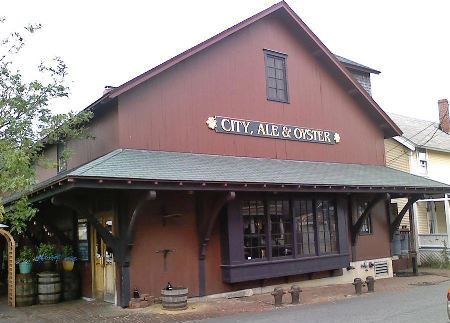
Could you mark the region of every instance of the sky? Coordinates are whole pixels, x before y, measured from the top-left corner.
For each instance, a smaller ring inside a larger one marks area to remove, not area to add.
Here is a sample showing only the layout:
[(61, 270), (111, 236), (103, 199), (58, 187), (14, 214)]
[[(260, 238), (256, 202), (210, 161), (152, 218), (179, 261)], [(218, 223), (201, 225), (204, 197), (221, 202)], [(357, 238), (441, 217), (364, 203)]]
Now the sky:
[[(206, 39), (274, 4), (277, 0), (234, 0), (218, 1), (214, 0), (118, 1), (97, 1), (2, 0), (0, 15), (8, 19), (8, 28), (18, 29), (31, 22), (40, 22), (44, 27), (30, 39), (20, 59), (20, 69), (31, 77), (41, 59), (61, 56), (68, 66), (71, 94), (69, 98), (53, 104), (55, 112), (80, 111), (101, 96), (104, 86), (108, 85), (117, 86)], [(380, 75), (371, 76), (373, 97), (384, 110), (429, 120), (438, 120), (437, 100), (450, 97), (450, 25), (448, 21), (450, 10), (450, 0), (417, 1), (413, 0), (340, 0), (291, 0), (287, 2), (332, 52), (381, 71)]]

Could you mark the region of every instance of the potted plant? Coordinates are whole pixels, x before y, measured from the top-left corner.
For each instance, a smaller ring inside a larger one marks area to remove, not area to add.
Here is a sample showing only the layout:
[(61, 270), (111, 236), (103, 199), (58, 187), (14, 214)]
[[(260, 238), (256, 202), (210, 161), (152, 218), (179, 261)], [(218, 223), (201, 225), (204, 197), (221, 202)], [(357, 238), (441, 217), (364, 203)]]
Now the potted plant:
[(19, 270), (21, 274), (29, 274), (31, 271), (32, 267), (32, 263), (34, 259), (34, 255), (33, 251), (30, 247), (26, 246), (24, 246), (20, 252), (18, 259), (19, 266)]
[(72, 271), (74, 266), (74, 264), (77, 259), (73, 254), (73, 250), (72, 246), (68, 245), (64, 245), (62, 249), (62, 259), (63, 269), (66, 271)]
[(37, 255), (35, 259), (38, 262), (42, 263), (42, 267), (43, 271), (49, 271), (53, 269), (54, 262), (58, 260), (59, 257), (56, 253), (56, 248), (54, 244), (48, 243), (41, 243), (38, 247)]

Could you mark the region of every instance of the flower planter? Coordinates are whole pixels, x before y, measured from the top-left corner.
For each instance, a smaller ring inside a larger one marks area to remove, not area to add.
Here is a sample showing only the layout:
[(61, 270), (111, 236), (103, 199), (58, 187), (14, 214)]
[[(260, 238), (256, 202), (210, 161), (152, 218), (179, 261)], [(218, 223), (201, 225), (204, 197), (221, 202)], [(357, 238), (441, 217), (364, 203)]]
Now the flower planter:
[(31, 272), (32, 266), (32, 262), (20, 262), (19, 264), (19, 268), (20, 274), (29, 274)]
[(64, 271), (72, 271), (74, 266), (74, 261), (68, 260), (63, 260), (62, 263)]

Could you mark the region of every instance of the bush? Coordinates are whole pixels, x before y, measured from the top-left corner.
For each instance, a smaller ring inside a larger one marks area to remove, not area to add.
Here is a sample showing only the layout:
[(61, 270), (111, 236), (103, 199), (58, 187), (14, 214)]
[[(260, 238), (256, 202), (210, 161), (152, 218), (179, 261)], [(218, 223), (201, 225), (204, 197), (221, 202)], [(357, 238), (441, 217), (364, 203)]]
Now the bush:
[(30, 247), (24, 246), (20, 252), (20, 254), (17, 260), (18, 260), (19, 263), (24, 262), (29, 262), (31, 263), (34, 259), (34, 253), (32, 249)]

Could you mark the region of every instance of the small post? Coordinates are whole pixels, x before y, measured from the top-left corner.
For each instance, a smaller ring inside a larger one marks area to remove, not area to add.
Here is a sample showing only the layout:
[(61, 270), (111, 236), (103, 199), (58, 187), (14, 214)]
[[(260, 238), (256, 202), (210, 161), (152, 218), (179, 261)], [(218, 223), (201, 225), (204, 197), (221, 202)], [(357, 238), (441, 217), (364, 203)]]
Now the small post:
[(270, 294), (274, 296), (274, 305), (277, 306), (281, 306), (282, 304), (282, 298), (283, 296), (286, 292), (280, 287), (275, 287), (274, 291)]
[(368, 290), (368, 292), (374, 292), (374, 288), (375, 280), (373, 276), (367, 276), (366, 278), (366, 282)]
[(293, 285), (289, 291), (290, 294), (292, 299), (291, 304), (299, 304), (300, 302), (300, 292), (302, 292), (302, 291), (298, 285)]
[(353, 284), (355, 288), (355, 292), (357, 295), (361, 295), (362, 293), (362, 284), (363, 286), (362, 279), (360, 278), (355, 278)]

